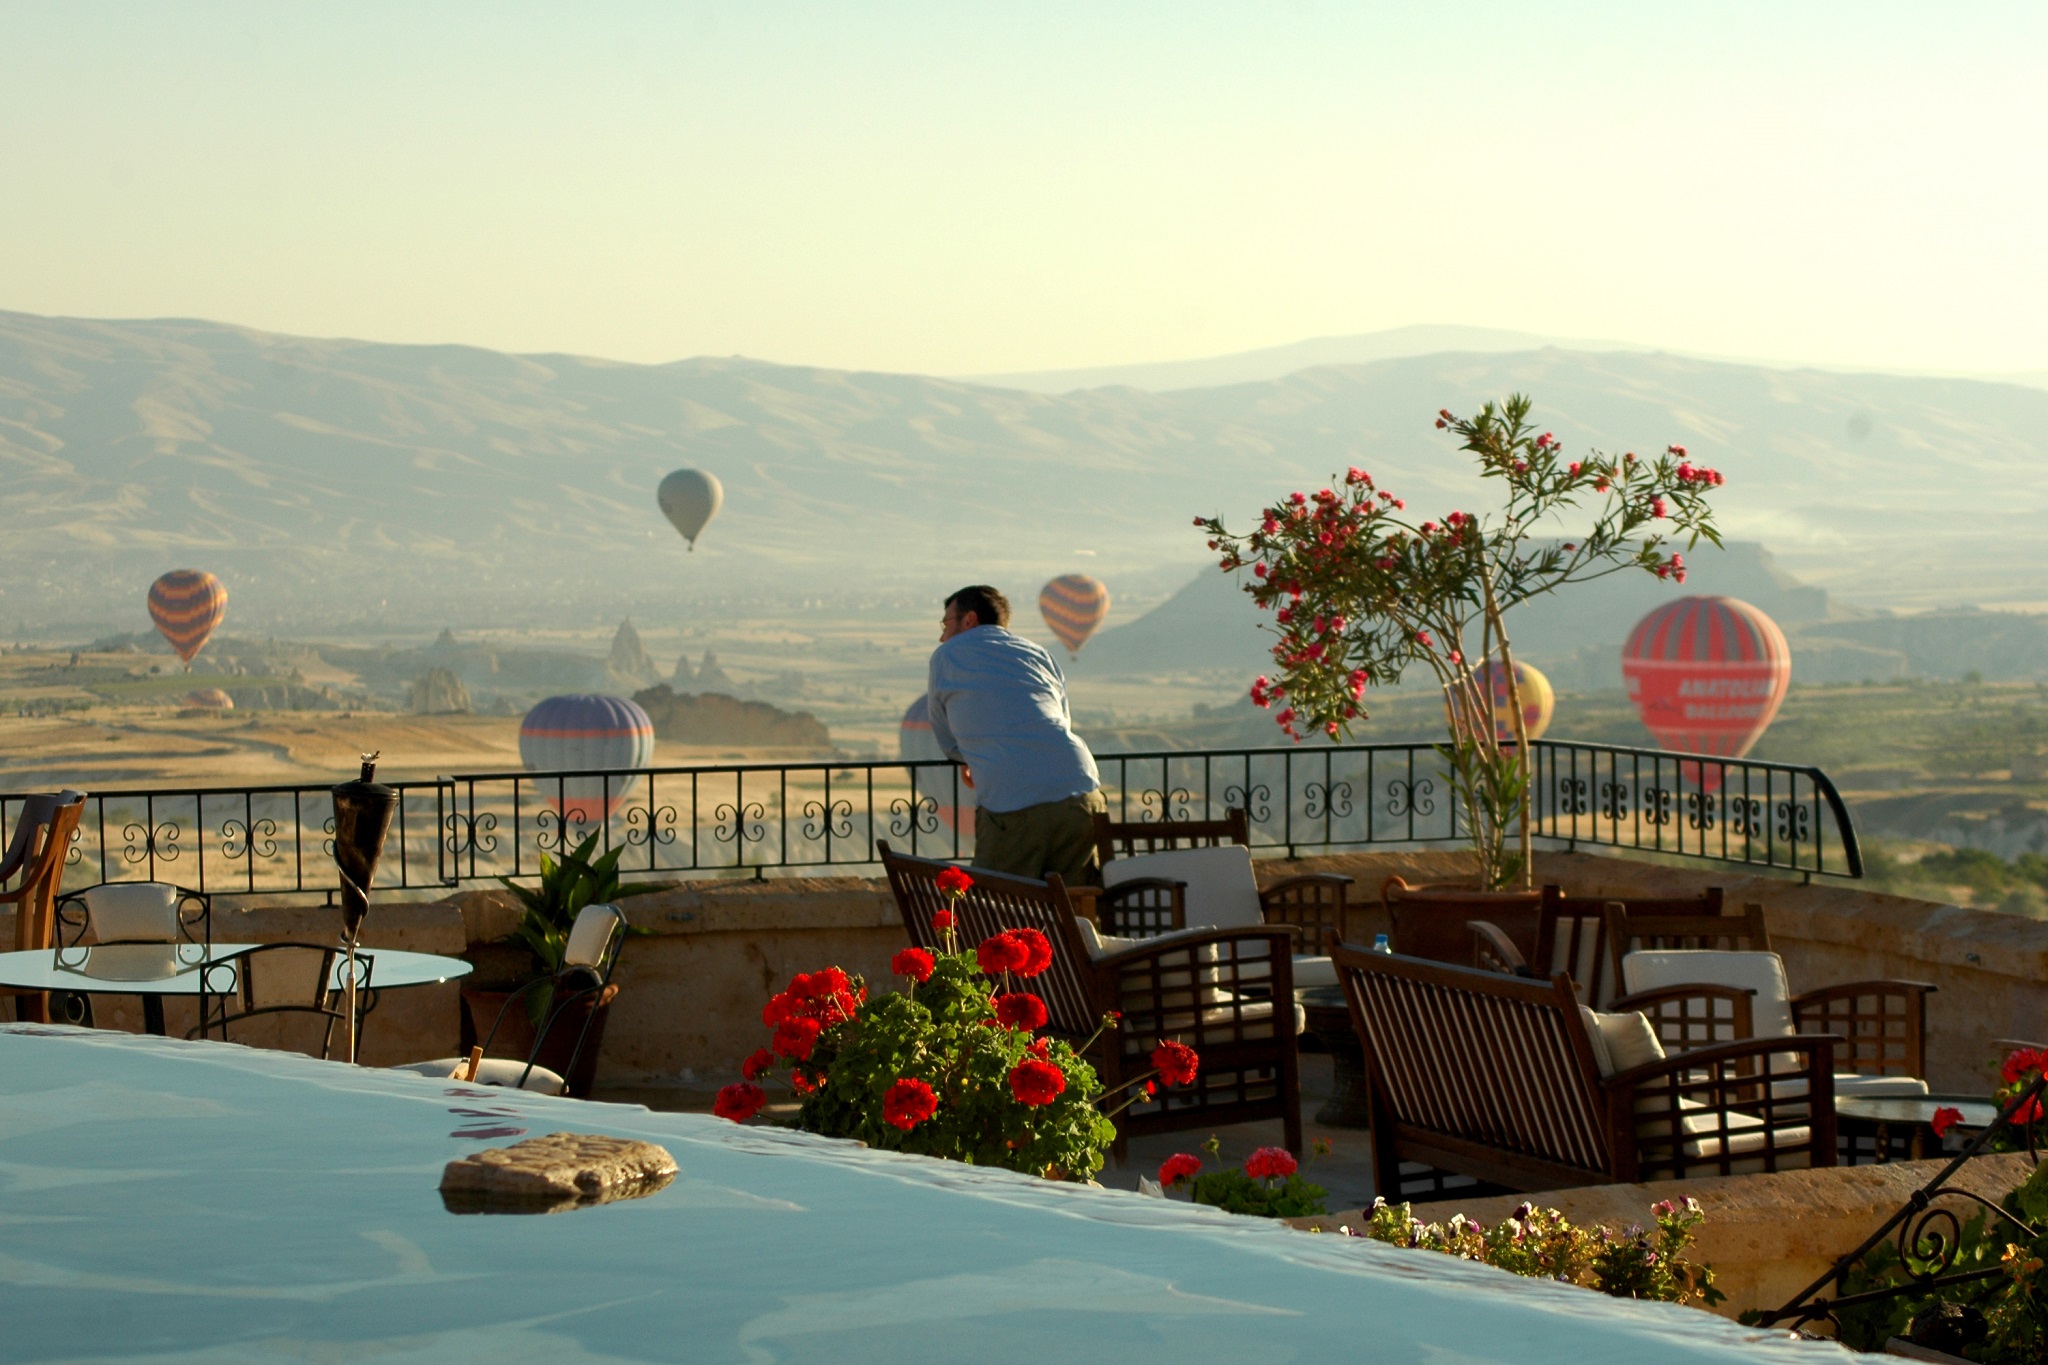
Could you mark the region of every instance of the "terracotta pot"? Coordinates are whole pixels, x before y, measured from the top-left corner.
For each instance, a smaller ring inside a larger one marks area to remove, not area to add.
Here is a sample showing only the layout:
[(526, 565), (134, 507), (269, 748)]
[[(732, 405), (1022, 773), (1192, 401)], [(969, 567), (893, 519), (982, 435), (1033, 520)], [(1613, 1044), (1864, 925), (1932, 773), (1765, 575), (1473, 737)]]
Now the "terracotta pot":
[[(620, 989), (615, 982), (596, 995), (582, 998), (556, 1018), (543, 1047), (534, 1059), (540, 1065), (564, 1077), (570, 1097), (587, 1098), (592, 1087), (610, 1007)], [(487, 1055), (524, 1062), (533, 1053), (534, 1029), (523, 1000), (505, 1007), (514, 996), (511, 989), (463, 988), (460, 1055), (465, 1055), (498, 1025)], [(579, 1036), (583, 1039), (581, 1053), (575, 1052)]]
[(1462, 965), (1471, 965), (1473, 937), (1467, 922), (1480, 919), (1495, 924), (1520, 948), (1526, 958), (1533, 958), (1542, 897), (1537, 891), (1480, 891), (1475, 886), (1439, 883), (1415, 887), (1394, 876), (1382, 888), (1383, 902), (1390, 917), (1393, 947), (1397, 953)]

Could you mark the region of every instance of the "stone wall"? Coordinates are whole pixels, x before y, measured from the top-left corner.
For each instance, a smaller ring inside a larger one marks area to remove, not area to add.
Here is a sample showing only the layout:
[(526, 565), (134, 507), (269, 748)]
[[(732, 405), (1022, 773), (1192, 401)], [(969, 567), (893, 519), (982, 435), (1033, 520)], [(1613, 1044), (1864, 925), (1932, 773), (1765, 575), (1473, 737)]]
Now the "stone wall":
[[(627, 943), (620, 970), (621, 993), (605, 1037), (601, 1076), (605, 1084), (660, 1082), (689, 1071), (711, 1079), (736, 1071), (739, 1061), (763, 1041), (759, 1007), (793, 972), (837, 964), (885, 987), (890, 955), (906, 941), (885, 881), (859, 878), (777, 878), (766, 881), (704, 880), (625, 903), (631, 920), (651, 932)], [(1581, 894), (1693, 894), (1706, 885), (1722, 885), (1731, 904), (1760, 903), (1795, 990), (1880, 975), (1931, 981), (1929, 1078), (1938, 1091), (1983, 1093), (2002, 1039), (2048, 1037), (2048, 923), (1877, 894), (1844, 882), (1815, 883), (1706, 867), (1673, 867), (1581, 853), (1541, 853), (1537, 876)], [(510, 932), (519, 915), (509, 892), (472, 890), (432, 904), (376, 904), (366, 928), (369, 944), (468, 955), (490, 975), (491, 942)], [(1357, 878), (1354, 933), (1364, 941), (1386, 927), (1377, 892), (1389, 875), (1419, 882), (1456, 880), (1465, 866), (1457, 851), (1428, 851), (1257, 861), (1262, 882), (1310, 870), (1342, 871)], [(458, 1030), (457, 991), (451, 986), (388, 992), (365, 1035), (367, 1059), (398, 1061), (453, 1054)], [(331, 941), (338, 920), (332, 909), (260, 908), (217, 911), (215, 938), (224, 941)], [(102, 1023), (139, 1028), (139, 1008), (112, 996), (99, 1009)], [(0, 942), (12, 936), (0, 916)]]
[[(1524, 1200), (1562, 1211), (1573, 1223), (1621, 1228), (1650, 1222), (1650, 1207), (1659, 1200), (1697, 1198), (1706, 1215), (1689, 1256), (1714, 1268), (1718, 1287), (1728, 1298), (1714, 1310), (1732, 1319), (1749, 1309), (1777, 1309), (1828, 1271), (1839, 1258), (1853, 1250), (1943, 1166), (1942, 1161), (1921, 1161), (1742, 1176), (1591, 1187), (1543, 1193), (1433, 1203), (1417, 1209), (1422, 1216), (1439, 1224), (1459, 1213), (1490, 1226), (1502, 1221)], [(1967, 1164), (1950, 1185), (1996, 1200), (2024, 1180), (2030, 1168), (2025, 1154), (1983, 1157)], [(1298, 1227), (1328, 1231), (1363, 1220), (1360, 1210), (1291, 1220)], [(1970, 1211), (1959, 1201), (1952, 1201), (1967, 1220)]]

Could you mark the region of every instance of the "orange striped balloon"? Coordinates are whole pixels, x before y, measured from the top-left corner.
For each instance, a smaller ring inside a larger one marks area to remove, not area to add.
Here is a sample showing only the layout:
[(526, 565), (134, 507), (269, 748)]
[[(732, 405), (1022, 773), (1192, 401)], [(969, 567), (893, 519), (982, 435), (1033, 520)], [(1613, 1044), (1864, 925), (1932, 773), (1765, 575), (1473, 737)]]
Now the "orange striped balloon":
[(1044, 619), (1054, 634), (1066, 647), (1074, 656), (1107, 616), (1110, 606), (1110, 595), (1105, 585), (1093, 577), (1079, 574), (1070, 574), (1053, 579), (1040, 591), (1039, 604)]
[(227, 599), (226, 589), (214, 575), (205, 571), (182, 569), (166, 573), (154, 581), (148, 595), (148, 608), (157, 628), (187, 665), (202, 648), (224, 618)]

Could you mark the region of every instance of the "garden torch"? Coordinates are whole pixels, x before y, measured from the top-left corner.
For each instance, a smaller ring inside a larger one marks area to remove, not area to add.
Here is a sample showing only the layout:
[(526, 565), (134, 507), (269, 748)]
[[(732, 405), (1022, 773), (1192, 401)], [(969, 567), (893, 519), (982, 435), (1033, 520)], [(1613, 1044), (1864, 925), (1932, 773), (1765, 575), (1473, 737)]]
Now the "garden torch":
[(358, 958), (361, 926), (368, 910), (368, 894), (399, 797), (396, 789), (375, 781), (375, 765), (379, 753), (363, 754), (359, 778), (332, 787), (334, 818), (334, 856), (339, 869), (343, 916), (342, 941), (347, 950), (347, 973), (344, 984), (347, 995), (348, 1031), (348, 1062), (356, 1061)]

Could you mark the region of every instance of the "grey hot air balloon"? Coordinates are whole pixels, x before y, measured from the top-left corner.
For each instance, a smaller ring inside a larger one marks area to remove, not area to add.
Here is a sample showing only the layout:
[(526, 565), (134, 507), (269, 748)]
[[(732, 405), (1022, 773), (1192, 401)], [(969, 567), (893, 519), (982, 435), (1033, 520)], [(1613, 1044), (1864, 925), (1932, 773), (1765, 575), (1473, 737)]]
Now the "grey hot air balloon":
[(679, 469), (666, 476), (658, 487), (657, 498), (662, 512), (689, 543), (693, 551), (696, 538), (719, 511), (723, 498), (722, 486), (711, 473), (695, 469)]

